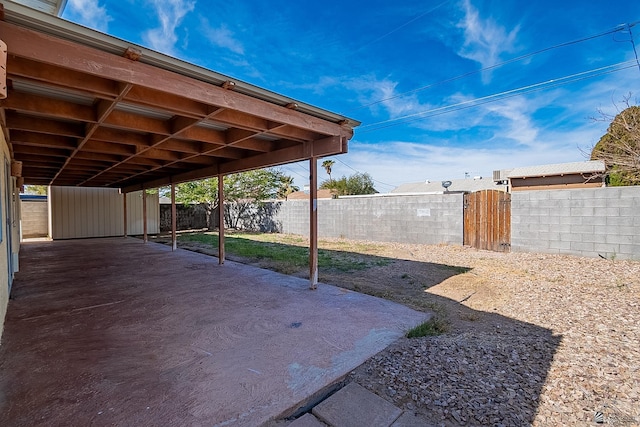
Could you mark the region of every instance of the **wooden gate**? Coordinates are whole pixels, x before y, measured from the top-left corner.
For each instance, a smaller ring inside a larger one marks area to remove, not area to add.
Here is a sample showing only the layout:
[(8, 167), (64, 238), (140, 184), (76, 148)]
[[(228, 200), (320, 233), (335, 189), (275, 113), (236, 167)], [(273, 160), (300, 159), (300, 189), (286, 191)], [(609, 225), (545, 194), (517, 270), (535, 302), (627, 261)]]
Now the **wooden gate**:
[(510, 252), (511, 224), (511, 194), (495, 190), (483, 190), (476, 193), (464, 194), (464, 219), (463, 244), (477, 248), (501, 252)]

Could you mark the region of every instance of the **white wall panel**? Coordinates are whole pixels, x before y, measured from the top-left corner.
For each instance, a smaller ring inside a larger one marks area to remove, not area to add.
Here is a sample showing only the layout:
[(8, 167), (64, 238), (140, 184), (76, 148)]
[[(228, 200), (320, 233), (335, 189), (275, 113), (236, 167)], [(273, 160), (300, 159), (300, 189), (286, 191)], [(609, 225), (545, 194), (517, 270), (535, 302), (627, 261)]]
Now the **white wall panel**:
[[(51, 233), (53, 239), (65, 239), (118, 236), (123, 235), (124, 228), (123, 195), (116, 189), (71, 187), (51, 187), (50, 191), (51, 217), (52, 228)], [(141, 191), (127, 194), (127, 208), (128, 235), (142, 234), (143, 230), (142, 201)], [(148, 233), (152, 234), (159, 232), (159, 203), (157, 194), (147, 194), (147, 215)]]

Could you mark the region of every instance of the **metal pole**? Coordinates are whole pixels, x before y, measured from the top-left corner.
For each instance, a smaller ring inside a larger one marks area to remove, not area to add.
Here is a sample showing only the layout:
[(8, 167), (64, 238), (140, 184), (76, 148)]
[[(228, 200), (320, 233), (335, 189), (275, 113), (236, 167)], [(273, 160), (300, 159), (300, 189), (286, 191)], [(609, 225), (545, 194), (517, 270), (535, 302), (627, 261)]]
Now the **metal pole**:
[(219, 235), (218, 243), (219, 255), (219, 264), (223, 265), (225, 261), (225, 250), (224, 217), (224, 177), (221, 173), (218, 177), (218, 181), (219, 213), (218, 223)]
[(123, 218), (124, 224), (123, 229), (124, 227), (124, 232), (123, 237), (127, 239), (127, 232), (128, 228), (127, 219), (127, 193), (123, 193)]
[(317, 158), (313, 156), (310, 160), (310, 248), (309, 257), (310, 279), (310, 289), (314, 291), (317, 287), (318, 279), (318, 241), (317, 208)]
[(147, 243), (148, 239), (147, 230), (147, 210), (146, 189), (142, 189), (142, 199), (143, 221), (143, 243)]
[(171, 185), (171, 215), (172, 237), (172, 251), (176, 251), (177, 247), (176, 225), (177, 221), (176, 209), (175, 196), (175, 185), (173, 182)]

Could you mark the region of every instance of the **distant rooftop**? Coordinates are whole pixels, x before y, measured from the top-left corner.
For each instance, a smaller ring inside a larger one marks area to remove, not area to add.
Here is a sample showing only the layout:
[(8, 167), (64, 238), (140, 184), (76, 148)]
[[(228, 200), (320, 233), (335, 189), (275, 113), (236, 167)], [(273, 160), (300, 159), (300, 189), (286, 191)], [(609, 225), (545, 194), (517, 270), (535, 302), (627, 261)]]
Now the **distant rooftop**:
[[(310, 196), (308, 192), (301, 191), (297, 191), (288, 195), (287, 200), (308, 200)], [(332, 191), (329, 189), (318, 189), (317, 194), (317, 199), (332, 199)]]
[[(450, 180), (451, 185), (448, 189), (448, 192), (474, 192), (489, 189), (506, 191), (508, 186), (497, 184), (491, 178), (483, 177), (485, 178), (463, 179), (458, 179)], [(395, 194), (400, 193), (441, 193), (445, 191), (441, 181), (428, 181), (402, 184), (390, 192)]]
[(542, 165), (514, 168), (508, 174), (508, 178), (519, 178), (536, 177), (553, 176), (569, 174), (596, 173), (601, 173), (606, 170), (604, 161), (600, 160), (594, 160), (590, 161), (554, 164)]

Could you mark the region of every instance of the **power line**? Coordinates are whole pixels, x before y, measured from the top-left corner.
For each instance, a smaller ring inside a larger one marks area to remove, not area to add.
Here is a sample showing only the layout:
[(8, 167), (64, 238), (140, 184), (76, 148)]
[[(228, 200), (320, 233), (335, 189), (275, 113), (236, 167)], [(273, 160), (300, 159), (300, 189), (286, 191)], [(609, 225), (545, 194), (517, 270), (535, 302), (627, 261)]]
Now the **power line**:
[(469, 72), (418, 88), (395, 95), (366, 104), (346, 112), (349, 113), (381, 103), (423, 91), (431, 88), (437, 86), (464, 78), (469, 76), (487, 71), (515, 62), (555, 49), (583, 42), (628, 29), (631, 33), (631, 28), (639, 23), (640, 21), (636, 21), (629, 24), (621, 24), (610, 30), (600, 33), (551, 46), (510, 59), (493, 65)]
[[(338, 158), (336, 158), (337, 160), (345, 166), (354, 171), (361, 174), (363, 172), (361, 172), (347, 164), (343, 161)], [(371, 177), (372, 181), (373, 181), (382, 185), (389, 186), (387, 187), (395, 188), (396, 186), (382, 182)]]
[(450, 2), (452, 0), (446, 0), (432, 8), (422, 13), (399, 26), (384, 34), (380, 36), (375, 39), (368, 42), (356, 49), (352, 53), (352, 55), (356, 54), (359, 51), (370, 45), (375, 43), (398, 31), (403, 28), (438, 9), (444, 5)]
[(633, 50), (635, 57), (636, 63), (638, 66), (639, 71), (640, 69), (640, 61), (639, 61), (635, 43), (631, 28), (632, 27), (628, 24), (627, 23), (626, 28), (629, 33), (630, 37), (630, 41), (632, 45)]
[(564, 85), (578, 81), (596, 77), (634, 67), (636, 66), (636, 60), (630, 60), (583, 72), (577, 73), (571, 75), (545, 81), (498, 93), (464, 101), (454, 104), (443, 106), (420, 112), (360, 126), (359, 133), (365, 133), (409, 122), (420, 119), (473, 107), (532, 92)]
[(295, 174), (303, 178), (308, 180), (308, 176), (305, 176), (300, 173), (296, 172), (295, 170), (289, 169), (288, 168), (288, 172), (290, 172)]

